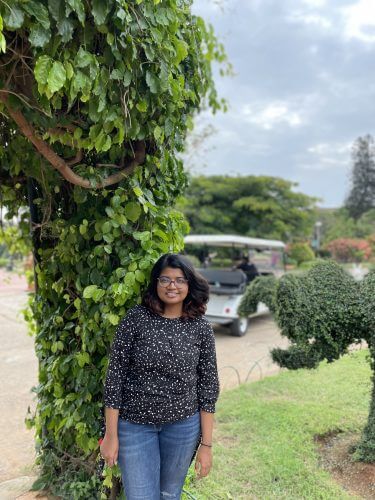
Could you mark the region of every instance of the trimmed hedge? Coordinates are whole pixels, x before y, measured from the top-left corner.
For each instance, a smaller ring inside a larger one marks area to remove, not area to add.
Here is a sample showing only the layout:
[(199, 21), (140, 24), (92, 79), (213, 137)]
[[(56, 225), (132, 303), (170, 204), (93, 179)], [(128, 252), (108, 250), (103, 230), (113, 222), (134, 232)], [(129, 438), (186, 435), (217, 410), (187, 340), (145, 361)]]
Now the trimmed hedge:
[(241, 316), (248, 316), (256, 312), (257, 310), (258, 303), (261, 302), (267, 305), (271, 312), (275, 312), (275, 294), (277, 283), (277, 279), (273, 276), (260, 276), (256, 278), (248, 285), (238, 309), (238, 314)]

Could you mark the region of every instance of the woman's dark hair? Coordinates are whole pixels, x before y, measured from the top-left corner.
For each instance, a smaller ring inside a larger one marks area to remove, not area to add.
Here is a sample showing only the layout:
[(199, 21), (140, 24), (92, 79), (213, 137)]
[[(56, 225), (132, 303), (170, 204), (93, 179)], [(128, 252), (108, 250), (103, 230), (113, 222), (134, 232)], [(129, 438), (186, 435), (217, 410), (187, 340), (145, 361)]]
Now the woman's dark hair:
[(200, 275), (194, 268), (191, 262), (184, 256), (177, 254), (164, 254), (154, 265), (151, 272), (150, 283), (143, 296), (142, 304), (155, 313), (160, 314), (164, 312), (164, 304), (159, 298), (157, 292), (157, 280), (165, 267), (180, 268), (188, 282), (189, 289), (188, 294), (183, 303), (183, 307), (182, 318), (191, 319), (204, 315), (209, 296), (209, 285), (205, 278)]

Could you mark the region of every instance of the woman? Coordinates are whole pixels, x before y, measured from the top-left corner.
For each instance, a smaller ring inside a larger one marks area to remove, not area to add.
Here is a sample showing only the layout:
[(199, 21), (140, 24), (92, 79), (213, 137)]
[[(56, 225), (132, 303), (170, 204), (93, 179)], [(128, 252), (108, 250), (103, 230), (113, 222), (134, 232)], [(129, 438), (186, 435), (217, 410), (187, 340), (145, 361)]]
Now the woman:
[(152, 270), (150, 284), (144, 295), (142, 304), (131, 309), (119, 325), (112, 347), (105, 387), (105, 399), (106, 432), (101, 445), (101, 453), (109, 467), (119, 461), (127, 500), (142, 500), (179, 499), (189, 466), (197, 449), (195, 467), (198, 477), (204, 477), (209, 473), (212, 463), (212, 439), (213, 415), (219, 391), (214, 335), (211, 326), (203, 317), (208, 299), (208, 284), (194, 269), (192, 265), (185, 257), (175, 254), (165, 254), (157, 261)]

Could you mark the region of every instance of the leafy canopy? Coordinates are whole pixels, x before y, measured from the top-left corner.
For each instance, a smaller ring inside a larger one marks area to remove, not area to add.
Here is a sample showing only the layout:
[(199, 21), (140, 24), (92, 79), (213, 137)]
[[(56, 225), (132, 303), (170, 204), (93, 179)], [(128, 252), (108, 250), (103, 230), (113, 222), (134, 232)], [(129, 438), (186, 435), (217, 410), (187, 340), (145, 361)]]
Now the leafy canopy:
[(315, 199), (301, 193), (293, 192), (294, 183), (278, 178), (263, 176), (245, 176), (241, 177), (215, 176), (206, 177), (201, 176), (192, 178), (184, 198), (180, 202), (179, 206), (186, 216), (191, 226), (191, 231), (195, 233), (234, 233), (252, 236), (288, 240), (292, 237), (302, 237), (310, 234), (312, 229)]

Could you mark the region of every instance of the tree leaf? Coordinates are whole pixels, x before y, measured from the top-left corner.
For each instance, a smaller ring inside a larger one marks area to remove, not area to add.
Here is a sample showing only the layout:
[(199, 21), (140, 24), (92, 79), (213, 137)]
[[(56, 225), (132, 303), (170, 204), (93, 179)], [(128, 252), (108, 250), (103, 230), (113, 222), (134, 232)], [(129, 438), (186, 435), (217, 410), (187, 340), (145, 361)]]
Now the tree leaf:
[(60, 0), (48, 0), (48, 9), (52, 16), (55, 20), (57, 23), (57, 27), (61, 21), (65, 19), (65, 12), (64, 5), (66, 3)]
[(109, 11), (108, 2), (108, 0), (93, 0), (92, 3), (92, 12), (95, 22), (97, 25), (101, 25), (105, 23), (106, 18)]
[(188, 53), (188, 46), (186, 42), (182, 40), (176, 39), (175, 46), (176, 53), (175, 62), (177, 66), (182, 60), (183, 60), (187, 57)]
[(51, 37), (51, 33), (49, 29), (45, 29), (42, 25), (35, 24), (31, 26), (29, 34), (29, 41), (32, 46), (37, 47), (44, 47), (49, 41)]
[(16, 5), (12, 5), (10, 9), (6, 9), (4, 15), (4, 23), (8, 29), (17, 29), (21, 27), (24, 21), (24, 12)]
[(84, 25), (85, 17), (85, 9), (82, 0), (67, 0), (67, 3), (72, 9), (77, 14), (78, 18), (82, 25)]
[(53, 62), (53, 61), (50, 57), (46, 55), (41, 55), (37, 60), (35, 65), (34, 72), (35, 78), (37, 82), (43, 84), (43, 85), (47, 84), (48, 76), (52, 66)]
[(83, 47), (80, 47), (77, 54), (75, 58), (75, 62), (76, 66), (80, 68), (84, 68), (90, 65), (91, 62), (93, 57), (91, 53), (87, 52)]
[(126, 204), (125, 209), (125, 216), (130, 220), (135, 223), (139, 218), (141, 214), (142, 211), (140, 205), (135, 202), (130, 202)]
[(64, 86), (66, 79), (66, 71), (64, 65), (59, 61), (54, 61), (52, 66), (49, 72), (48, 77), (47, 83), (50, 90), (53, 93), (59, 90)]
[(151, 92), (156, 94), (159, 90), (159, 84), (157, 76), (150, 71), (147, 71), (146, 74), (146, 82), (149, 87)]
[(48, 11), (46, 7), (40, 2), (34, 0), (30, 0), (27, 2), (23, 2), (22, 5), (24, 10), (29, 14), (35, 17), (44, 29), (47, 30), (50, 28), (50, 21)]
[(58, 25), (58, 32), (61, 36), (62, 37), (62, 41), (65, 43), (72, 39), (74, 28), (73, 22), (71, 20), (64, 18)]

